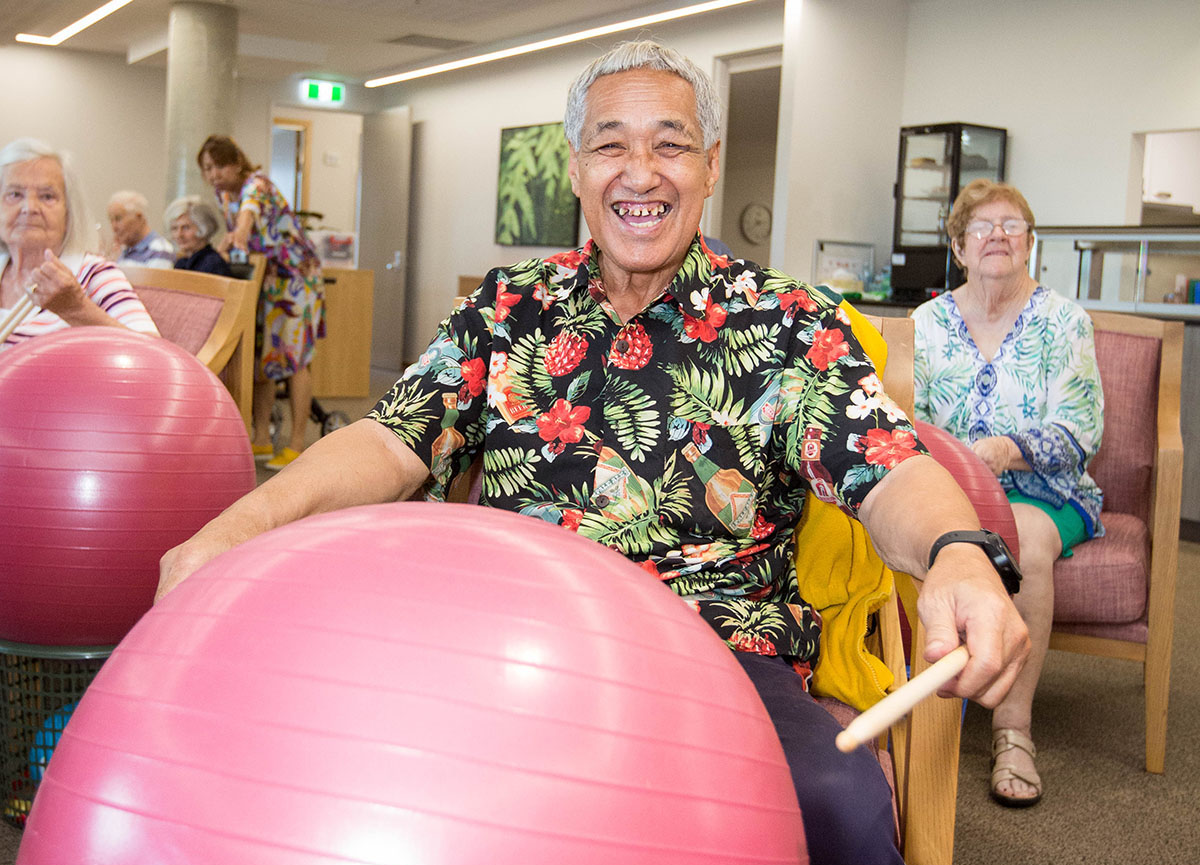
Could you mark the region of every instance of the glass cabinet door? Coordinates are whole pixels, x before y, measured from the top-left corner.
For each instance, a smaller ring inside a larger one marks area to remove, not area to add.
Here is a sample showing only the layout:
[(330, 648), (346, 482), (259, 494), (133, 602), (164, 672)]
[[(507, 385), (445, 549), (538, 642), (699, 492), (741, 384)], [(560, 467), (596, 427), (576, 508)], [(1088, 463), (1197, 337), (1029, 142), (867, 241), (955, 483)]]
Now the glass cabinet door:
[(1003, 180), (1005, 168), (1006, 133), (1004, 129), (973, 124), (948, 123), (925, 126), (903, 127), (900, 131), (899, 166), (894, 190), (895, 208), (891, 280), (893, 295), (920, 301), (931, 291), (951, 289), (963, 282), (964, 276), (952, 256), (946, 228), (954, 200), (965, 185), (979, 178)]
[(1005, 130), (978, 127), (964, 126), (961, 132), (960, 162), (957, 189), (961, 189), (976, 179), (1003, 180), (1003, 170), (1006, 135)]
[(948, 211), (952, 165), (952, 140), (950, 131), (906, 134), (902, 139), (902, 170), (898, 195), (900, 203), (898, 218), (897, 242), (899, 246), (936, 246), (945, 244), (944, 229)]

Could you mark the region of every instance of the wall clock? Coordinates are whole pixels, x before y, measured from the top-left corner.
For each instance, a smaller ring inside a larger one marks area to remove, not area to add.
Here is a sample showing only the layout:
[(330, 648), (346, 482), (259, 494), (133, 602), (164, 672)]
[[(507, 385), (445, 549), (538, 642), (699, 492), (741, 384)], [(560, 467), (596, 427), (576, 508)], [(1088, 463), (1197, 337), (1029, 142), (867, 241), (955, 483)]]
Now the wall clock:
[(753, 244), (763, 244), (769, 240), (772, 222), (772, 212), (767, 206), (757, 203), (751, 203), (744, 208), (740, 216), (740, 229), (745, 238)]

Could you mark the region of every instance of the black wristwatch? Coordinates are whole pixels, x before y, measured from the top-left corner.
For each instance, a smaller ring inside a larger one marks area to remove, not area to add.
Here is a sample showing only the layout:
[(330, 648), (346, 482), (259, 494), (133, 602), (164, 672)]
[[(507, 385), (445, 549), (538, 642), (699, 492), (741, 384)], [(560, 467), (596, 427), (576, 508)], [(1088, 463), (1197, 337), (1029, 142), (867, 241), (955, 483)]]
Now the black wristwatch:
[(932, 567), (937, 554), (944, 546), (954, 543), (972, 543), (982, 548), (998, 573), (1007, 592), (1012, 595), (1019, 592), (1022, 575), (1010, 550), (1001, 536), (994, 532), (985, 529), (977, 531), (951, 531), (940, 536), (932, 545), (929, 557), (929, 567)]

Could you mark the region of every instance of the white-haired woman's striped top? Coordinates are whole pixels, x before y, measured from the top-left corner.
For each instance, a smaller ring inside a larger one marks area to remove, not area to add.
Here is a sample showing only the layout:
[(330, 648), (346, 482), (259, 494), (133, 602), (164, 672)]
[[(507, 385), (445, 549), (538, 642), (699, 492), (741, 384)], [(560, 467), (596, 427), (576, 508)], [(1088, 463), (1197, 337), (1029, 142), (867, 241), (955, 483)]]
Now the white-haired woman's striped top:
[[(155, 336), (159, 335), (155, 324), (123, 272), (111, 262), (98, 255), (66, 255), (61, 260), (74, 274), (88, 297), (106, 313), (131, 330)], [(0, 347), (0, 352), (31, 338), (70, 327), (63, 319), (48, 310), (39, 310), (37, 314), (25, 320)], [(0, 274), (8, 264), (8, 256), (0, 253)], [(0, 306), (0, 320), (10, 311)]]

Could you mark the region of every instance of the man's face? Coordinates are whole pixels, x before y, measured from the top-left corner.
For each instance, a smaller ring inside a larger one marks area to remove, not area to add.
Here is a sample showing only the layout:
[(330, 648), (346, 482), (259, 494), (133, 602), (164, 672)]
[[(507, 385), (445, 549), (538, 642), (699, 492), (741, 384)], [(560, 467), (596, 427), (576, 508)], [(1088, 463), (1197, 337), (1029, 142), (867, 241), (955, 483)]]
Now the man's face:
[(122, 247), (130, 247), (143, 239), (149, 232), (149, 226), (142, 214), (128, 211), (121, 204), (110, 204), (107, 212), (114, 238)]
[(654, 70), (632, 70), (600, 77), (589, 87), (580, 150), (570, 149), (569, 174), (575, 194), (580, 198), (589, 231), (602, 252), (601, 267), (606, 282), (636, 274), (670, 278), (678, 268), (698, 229), (705, 199), (711, 195), (718, 176), (718, 143), (705, 152), (691, 84), (673, 73)]

